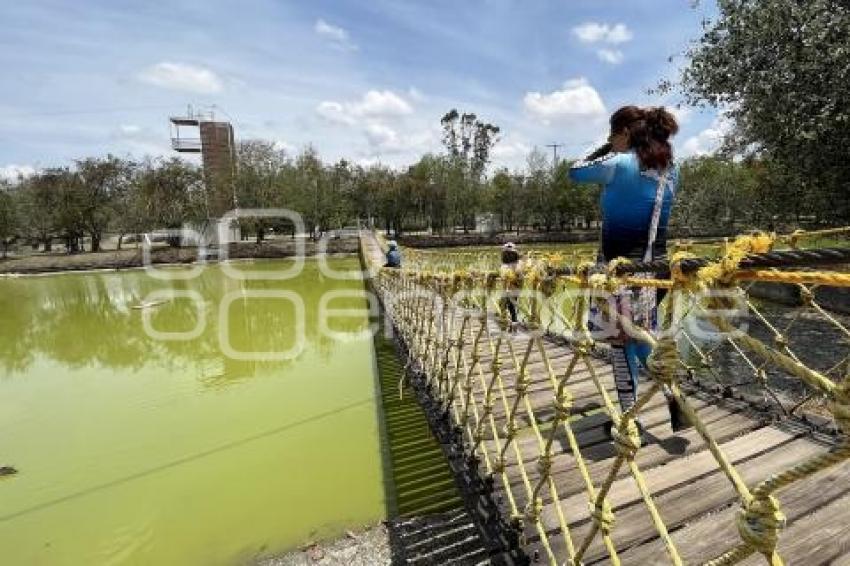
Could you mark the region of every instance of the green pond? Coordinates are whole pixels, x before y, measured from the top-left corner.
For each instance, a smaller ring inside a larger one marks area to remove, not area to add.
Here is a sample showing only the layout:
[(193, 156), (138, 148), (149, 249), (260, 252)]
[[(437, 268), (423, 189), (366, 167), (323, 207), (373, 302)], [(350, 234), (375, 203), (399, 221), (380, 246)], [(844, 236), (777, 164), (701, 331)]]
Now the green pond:
[[(187, 565), (242, 564), (381, 519), (386, 515), (372, 341), (352, 334), (369, 328), (362, 278), (336, 279), (322, 273), (317, 260), (307, 260), (300, 275), (289, 279), (243, 279), (217, 265), (207, 267), (194, 279), (163, 281), (141, 270), (0, 279), (0, 466), (14, 466), (19, 473), (0, 480), (0, 563), (14, 565), (83, 565), (118, 564)], [(231, 263), (228, 269), (273, 275), (291, 267), (290, 261)], [(328, 291), (338, 293), (326, 306), (355, 311), (344, 316), (319, 316)], [(333, 258), (327, 264), (334, 270), (356, 270), (360, 264), (353, 258)], [(191, 268), (161, 268), (160, 274), (189, 276)], [(347, 337), (329, 336), (324, 327)]]

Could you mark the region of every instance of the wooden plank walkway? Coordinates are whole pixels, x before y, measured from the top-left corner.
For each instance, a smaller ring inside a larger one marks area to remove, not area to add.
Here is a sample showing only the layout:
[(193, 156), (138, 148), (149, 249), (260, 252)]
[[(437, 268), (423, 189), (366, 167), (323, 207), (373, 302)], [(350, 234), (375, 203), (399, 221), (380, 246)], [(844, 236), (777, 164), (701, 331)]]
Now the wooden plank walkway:
[[(635, 459), (673, 541), (685, 563), (705, 562), (741, 542), (734, 519), (740, 508), (737, 494), (699, 434), (692, 428), (675, 434), (670, 428), (666, 399), (659, 393), (638, 416), (646, 429), (648, 444), (638, 450)], [(739, 401), (719, 398), (693, 388), (685, 392), (713, 437), (748, 486), (829, 449), (829, 442), (797, 423), (776, 421)], [(850, 466), (839, 465), (791, 485), (776, 494), (788, 523), (780, 535), (778, 549), (786, 564), (850, 563)], [(617, 521), (610, 534), (622, 564), (667, 564), (672, 563), (628, 467), (622, 466), (607, 496)], [(540, 491), (544, 503), (540, 516), (554, 553), (562, 564), (571, 556), (560, 532), (559, 513), (564, 515), (573, 541), (578, 545), (593, 525), (586, 487), (567, 443), (561, 434), (555, 446), (551, 477), (560, 499), (553, 502), (547, 488)], [(571, 424), (592, 481), (598, 487), (611, 469), (617, 452), (603, 428), (608, 420), (599, 391), (587, 371), (577, 371), (568, 383), (574, 399)], [(510, 516), (508, 485), (520, 511), (527, 508), (529, 491), (522, 486), (527, 481), (533, 486), (540, 476), (536, 463), (541, 450), (526, 409), (516, 415), (520, 430), (513, 442), (523, 462), (522, 471), (513, 447), (507, 451), (503, 477), (493, 482), (494, 496), (506, 518)], [(540, 352), (533, 348), (527, 366), (530, 383), (526, 397), (541, 430), (554, 417), (555, 390)], [(562, 375), (575, 353), (571, 348), (552, 339), (544, 339), (545, 352), (556, 375)], [(507, 350), (501, 349), (505, 403), (513, 403), (517, 373)], [(536, 531), (527, 520), (522, 539), (526, 555), (546, 561), (547, 554)], [(598, 533), (582, 559), (584, 564), (609, 563), (610, 557)], [(616, 400), (611, 365), (597, 358), (592, 363), (602, 383)], [(470, 342), (483, 323), (488, 333), (499, 333), (496, 322), (473, 317), (465, 342)], [(495, 431), (502, 431), (506, 422), (505, 404), (500, 398), (494, 405)], [(381, 263), (383, 257), (374, 238), (363, 238), (364, 253)], [(525, 330), (509, 335), (516, 352), (523, 352), (531, 337)], [(486, 382), (474, 380), (472, 397), (478, 409), (483, 405)], [(457, 368), (466, 373), (470, 366), (461, 359), (461, 368), (455, 367), (457, 357), (449, 355), (447, 369), (450, 376)], [(490, 433), (482, 443), (491, 455), (498, 453), (497, 440)], [(490, 366), (493, 356), (488, 347), (480, 357), (481, 366)], [(765, 558), (754, 554), (745, 563), (763, 563)], [(459, 327), (460, 315), (453, 312), (454, 321)]]

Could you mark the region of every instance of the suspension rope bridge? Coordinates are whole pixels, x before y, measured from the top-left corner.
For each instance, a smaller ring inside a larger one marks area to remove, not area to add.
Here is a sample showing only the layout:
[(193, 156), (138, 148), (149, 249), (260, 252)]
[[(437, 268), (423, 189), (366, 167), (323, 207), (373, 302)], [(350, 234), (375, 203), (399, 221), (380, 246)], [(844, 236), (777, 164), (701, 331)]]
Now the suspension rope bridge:
[[(821, 288), (850, 288), (850, 275), (829, 264), (850, 263), (848, 249), (798, 250), (799, 241), (825, 233), (796, 233), (786, 236), (755, 234), (725, 244), (714, 259), (699, 259), (685, 249), (674, 252), (669, 261), (646, 264), (615, 260), (602, 269), (585, 260), (567, 267), (561, 254), (533, 254), (520, 274), (493, 270), (492, 252), (443, 253), (406, 250), (405, 269), (381, 268), (385, 247), (377, 234), (362, 235), (362, 252), (373, 273), (373, 284), (395, 329), (399, 347), (406, 353), (408, 374), (451, 432), (465, 466), (480, 479), (480, 492), (499, 507), (499, 526), (528, 558), (555, 564), (627, 564), (850, 563), (850, 423), (850, 331), (843, 319), (818, 303)], [(592, 308), (601, 308), (607, 316), (653, 346), (647, 378), (633, 407), (622, 413), (615, 401), (615, 383), (604, 345), (588, 323)], [(606, 310), (597, 297), (626, 287), (665, 288), (656, 333), (639, 329), (615, 309)], [(753, 282), (792, 285), (799, 293), (801, 304), (778, 318), (746, 291)], [(815, 323), (831, 354), (796, 349), (795, 335)], [(692, 427), (674, 434), (669, 427), (666, 397), (676, 401)], [(515, 330), (510, 323), (504, 297), (515, 294), (523, 323)], [(818, 429), (799, 416), (815, 414), (826, 429)], [(729, 316), (731, 305), (746, 306), (746, 316)], [(741, 317), (751, 323), (751, 332), (740, 331)], [(787, 389), (802, 392), (794, 402), (788, 401)], [(709, 341), (699, 333), (708, 327), (715, 332)], [(644, 445), (637, 421), (644, 427), (647, 441)], [(792, 245), (790, 251), (773, 250), (781, 244)], [(827, 234), (848, 234), (848, 227)]]

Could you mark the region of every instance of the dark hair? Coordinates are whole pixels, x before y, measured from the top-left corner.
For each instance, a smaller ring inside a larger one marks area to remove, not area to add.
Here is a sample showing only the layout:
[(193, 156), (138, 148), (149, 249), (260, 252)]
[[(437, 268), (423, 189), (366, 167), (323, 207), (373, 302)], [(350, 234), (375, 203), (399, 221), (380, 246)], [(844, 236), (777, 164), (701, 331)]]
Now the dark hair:
[(621, 107), (610, 117), (611, 133), (619, 133), (625, 130), (629, 135), (629, 145), (636, 153), (642, 169), (650, 169), (663, 170), (669, 166), (672, 160), (672, 149), (668, 140), (670, 136), (675, 135), (678, 131), (678, 125), (673, 115), (662, 107), (651, 107), (644, 109), (632, 105)]

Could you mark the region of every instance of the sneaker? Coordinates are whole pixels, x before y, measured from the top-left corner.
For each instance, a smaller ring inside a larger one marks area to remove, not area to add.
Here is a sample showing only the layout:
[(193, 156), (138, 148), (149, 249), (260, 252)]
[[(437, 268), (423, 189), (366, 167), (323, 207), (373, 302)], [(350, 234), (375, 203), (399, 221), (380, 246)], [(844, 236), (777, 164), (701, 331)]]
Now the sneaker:
[(691, 427), (692, 425), (689, 421), (686, 415), (674, 398), (670, 398), (667, 400), (668, 404), (668, 408), (670, 415), (671, 428), (674, 433)]
[[(644, 428), (642, 424), (638, 419), (635, 422), (638, 428), (640, 436), (641, 442), (641, 446), (646, 446), (648, 443), (648, 439)], [(614, 425), (613, 421), (608, 420), (603, 426), (604, 433), (609, 440), (613, 440), (613, 429)]]

